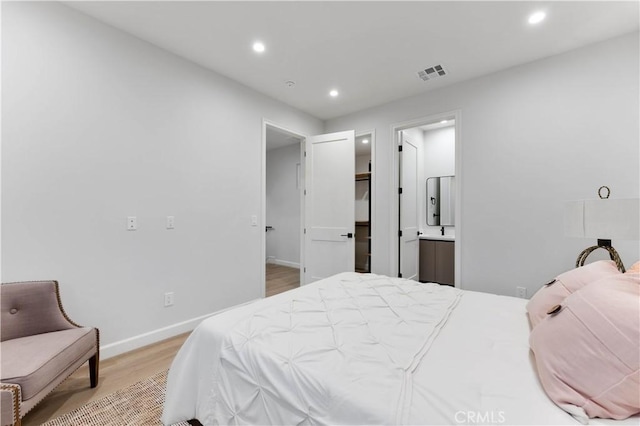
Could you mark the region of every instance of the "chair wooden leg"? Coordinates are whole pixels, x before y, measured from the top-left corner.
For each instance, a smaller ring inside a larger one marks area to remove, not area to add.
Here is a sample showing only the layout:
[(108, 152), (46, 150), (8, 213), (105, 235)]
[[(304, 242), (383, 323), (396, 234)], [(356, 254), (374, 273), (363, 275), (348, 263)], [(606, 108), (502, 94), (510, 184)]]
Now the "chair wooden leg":
[(99, 377), (99, 353), (96, 353), (94, 356), (89, 359), (89, 364), (90, 380), (91, 388), (95, 388), (97, 386)]

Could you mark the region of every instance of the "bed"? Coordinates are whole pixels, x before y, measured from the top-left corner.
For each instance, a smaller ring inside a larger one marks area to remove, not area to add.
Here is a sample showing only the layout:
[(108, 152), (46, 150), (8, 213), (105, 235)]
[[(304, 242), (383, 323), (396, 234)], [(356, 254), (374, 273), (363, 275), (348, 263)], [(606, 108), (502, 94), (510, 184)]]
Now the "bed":
[[(170, 369), (162, 421), (165, 425), (196, 418), (204, 425), (225, 424), (543, 424), (580, 424), (549, 399), (539, 383), (529, 348), (529, 325), (525, 308), (526, 300), (456, 289), (452, 287), (372, 274), (343, 273), (288, 292), (240, 306), (209, 318), (196, 328), (177, 355)], [(639, 424), (639, 417), (633, 417), (622, 421), (591, 419), (590, 424)]]

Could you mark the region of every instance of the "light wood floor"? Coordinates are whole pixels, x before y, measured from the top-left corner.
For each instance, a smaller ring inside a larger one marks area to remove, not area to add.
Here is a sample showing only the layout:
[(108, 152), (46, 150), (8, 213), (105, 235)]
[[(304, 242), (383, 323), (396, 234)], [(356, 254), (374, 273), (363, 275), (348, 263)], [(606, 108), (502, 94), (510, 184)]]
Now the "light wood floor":
[(88, 368), (86, 364), (73, 374), (23, 418), (22, 426), (38, 425), (66, 413), (161, 371), (168, 369), (178, 350), (190, 333), (186, 333), (100, 362), (99, 381), (97, 388), (90, 389)]
[[(73, 374), (24, 417), (22, 424), (26, 426), (39, 425), (136, 382), (144, 379), (158, 372), (168, 369), (177, 352), (190, 333), (186, 333), (100, 362), (99, 385), (92, 390), (89, 385), (89, 374), (87, 365), (83, 366)], [(299, 287), (299, 269), (272, 264), (267, 264), (266, 273), (266, 296), (271, 296), (295, 288)]]
[(292, 289), (299, 287), (300, 283), (299, 281), (300, 273), (299, 269), (274, 264), (266, 263), (266, 296), (268, 297)]

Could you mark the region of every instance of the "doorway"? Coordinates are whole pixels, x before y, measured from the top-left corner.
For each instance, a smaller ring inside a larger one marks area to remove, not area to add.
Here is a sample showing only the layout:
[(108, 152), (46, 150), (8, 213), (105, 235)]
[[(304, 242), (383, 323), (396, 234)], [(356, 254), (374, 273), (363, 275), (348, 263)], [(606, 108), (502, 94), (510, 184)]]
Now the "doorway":
[[(304, 136), (263, 119), (262, 222), (265, 226), (262, 241), (262, 295), (267, 295), (267, 266), (273, 264), (298, 270), (298, 283), (280, 287), (284, 290), (311, 283), (341, 272), (354, 271), (355, 203), (355, 132), (350, 130), (311, 136)], [(285, 179), (291, 186), (291, 166), (295, 166), (296, 193), (289, 191), (290, 200), (297, 196), (299, 209), (290, 203), (285, 215), (289, 218), (286, 225), (276, 223), (281, 215), (272, 211), (273, 205), (282, 208), (283, 204), (277, 195), (280, 188), (272, 174), (287, 171)], [(284, 228), (289, 230), (288, 247), (293, 249), (291, 233), (295, 233), (293, 224), (297, 224), (299, 245), (297, 253), (286, 259), (279, 248), (279, 238), (275, 238)], [(288, 140), (275, 147), (274, 141), (283, 137)], [(290, 149), (289, 155), (284, 154), (281, 150)], [(289, 158), (289, 162), (282, 162), (285, 156)], [(294, 164), (296, 154), (300, 160)]]
[(371, 132), (358, 133), (355, 138), (355, 272), (368, 273), (372, 271), (372, 228), (373, 224), (372, 217), (372, 197), (371, 197), (373, 185), (372, 162), (372, 146), (374, 142), (374, 134), (372, 130)]
[(459, 133), (460, 111), (453, 111), (391, 126), (397, 148), (393, 159), (395, 199), (392, 210), (392, 235), (398, 235), (392, 241), (392, 262), (397, 276), (423, 282), (433, 282), (457, 286), (460, 281), (461, 226), (460, 219), (460, 178)]
[(302, 197), (304, 173), (303, 150), (305, 137), (301, 135), (266, 121), (263, 125), (265, 146), (264, 159), (264, 225), (264, 296), (269, 296), (299, 287), (301, 274), (300, 270), (302, 254), (301, 234), (303, 201)]

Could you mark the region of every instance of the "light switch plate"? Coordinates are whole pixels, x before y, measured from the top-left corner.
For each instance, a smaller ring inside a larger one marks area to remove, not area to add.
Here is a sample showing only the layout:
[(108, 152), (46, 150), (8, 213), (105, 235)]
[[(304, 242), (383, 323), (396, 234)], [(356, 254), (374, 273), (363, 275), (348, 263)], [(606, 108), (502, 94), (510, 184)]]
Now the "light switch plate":
[(167, 216), (166, 219), (166, 228), (169, 229), (174, 229), (175, 227), (175, 217), (173, 216)]

